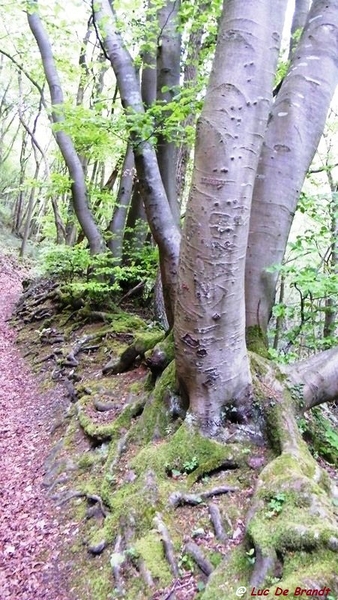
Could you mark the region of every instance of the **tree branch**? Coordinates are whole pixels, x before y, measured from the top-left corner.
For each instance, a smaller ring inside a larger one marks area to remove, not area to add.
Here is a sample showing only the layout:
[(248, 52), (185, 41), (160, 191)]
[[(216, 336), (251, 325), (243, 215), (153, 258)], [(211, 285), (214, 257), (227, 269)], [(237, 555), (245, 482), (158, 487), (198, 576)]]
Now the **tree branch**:
[(291, 386), (302, 386), (299, 408), (304, 412), (318, 405), (328, 402), (332, 402), (338, 398), (338, 348), (334, 348), (329, 350), (322, 352), (303, 361), (283, 367), (283, 371), (287, 376)]

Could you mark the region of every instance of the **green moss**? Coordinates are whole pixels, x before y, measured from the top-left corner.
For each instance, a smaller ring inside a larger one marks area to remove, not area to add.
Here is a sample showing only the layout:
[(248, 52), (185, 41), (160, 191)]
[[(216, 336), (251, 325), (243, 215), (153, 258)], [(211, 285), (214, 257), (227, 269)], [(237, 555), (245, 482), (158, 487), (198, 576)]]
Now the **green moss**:
[(78, 419), (82, 428), (88, 436), (99, 441), (103, 441), (120, 437), (121, 431), (129, 427), (134, 417), (143, 409), (144, 403), (143, 399), (138, 400), (132, 404), (128, 404), (118, 416), (114, 418), (110, 423), (100, 424), (94, 422), (88, 415), (86, 409), (92, 402), (92, 396), (84, 396), (77, 402)]
[(88, 452), (83, 454), (82, 455), (78, 461), (78, 465), (80, 469), (86, 470), (91, 468), (94, 465), (103, 461), (103, 457), (96, 453), (92, 452)]
[(149, 489), (144, 478), (141, 478), (135, 482), (123, 484), (117, 488), (114, 483), (109, 487), (107, 478), (102, 485), (101, 492), (101, 496), (104, 502), (109, 506), (111, 513), (109, 516), (109, 527), (110, 533), (114, 532), (117, 533), (121, 520), (125, 517), (126, 511), (126, 507), (128, 507), (128, 514), (133, 515), (133, 519), (135, 523), (135, 531), (138, 536), (142, 535), (147, 531), (152, 528), (153, 519), (157, 510), (163, 509), (167, 500), (169, 493), (166, 488), (161, 486), (161, 491)]
[(152, 349), (147, 352), (146, 357), (151, 355), (153, 353), (161, 355), (165, 357), (165, 366), (175, 359), (175, 353), (174, 338), (172, 330), (169, 335), (160, 340)]
[(322, 552), (326, 547), (331, 536), (336, 535), (336, 524), (332, 515), (332, 506), (315, 461), (311, 457), (305, 445), (301, 443), (298, 448), (297, 456), (290, 453), (284, 453), (267, 465), (260, 475), (257, 491), (254, 516), (249, 522), (247, 530), (248, 536), (261, 548), (262, 552), (268, 554), (276, 549), (283, 557), (302, 555), (303, 551), (313, 553)]
[(247, 349), (265, 358), (269, 358), (268, 349), (268, 342), (266, 333), (257, 325), (246, 328), (246, 339)]
[(241, 586), (248, 587), (248, 582), (251, 571), (251, 566), (246, 556), (244, 544), (234, 549), (225, 558), (213, 572), (209, 578), (206, 588), (201, 597), (202, 600), (229, 600), (229, 598), (236, 598), (236, 590)]
[(156, 445), (150, 444), (139, 452), (137, 456), (131, 461), (131, 465), (137, 473), (143, 472), (147, 469), (151, 469), (162, 477), (166, 475), (168, 469), (174, 469), (185, 472), (185, 463), (193, 461), (203, 470), (205, 464), (210, 471), (211, 464), (215, 469), (227, 459), (232, 459), (233, 455), (230, 448), (208, 438), (203, 437), (200, 433), (185, 422), (184, 422), (176, 432), (171, 436), (169, 441)]
[(105, 540), (106, 544), (110, 544), (114, 541), (117, 531), (115, 524), (115, 518), (111, 515), (109, 515), (105, 518), (103, 527), (98, 528), (94, 525), (90, 534), (88, 541), (88, 545), (95, 545), (99, 544), (103, 540)]
[(129, 332), (133, 333), (147, 328), (147, 323), (141, 318), (139, 316), (124, 312), (119, 312), (112, 315), (112, 328), (114, 332), (118, 333)]
[(147, 535), (137, 540), (134, 547), (139, 556), (144, 560), (146, 566), (151, 573), (153, 578), (158, 581), (159, 587), (164, 587), (170, 584), (172, 579), (172, 575), (170, 571), (168, 563), (164, 555), (163, 546), (159, 534), (151, 530)]
[(176, 375), (175, 363), (173, 360), (163, 372), (161, 376), (157, 381), (153, 392), (149, 397), (142, 415), (138, 422), (134, 427), (132, 434), (133, 439), (147, 443), (155, 438), (165, 438), (172, 430), (172, 418), (164, 402), (164, 397), (166, 392), (177, 394)]

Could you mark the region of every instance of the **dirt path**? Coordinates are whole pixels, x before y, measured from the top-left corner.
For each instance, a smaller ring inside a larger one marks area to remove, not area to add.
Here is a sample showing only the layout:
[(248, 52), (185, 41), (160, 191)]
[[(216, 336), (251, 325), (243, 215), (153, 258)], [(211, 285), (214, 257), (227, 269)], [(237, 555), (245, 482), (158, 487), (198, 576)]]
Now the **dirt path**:
[(64, 403), (61, 392), (53, 391), (43, 395), (15, 345), (15, 335), (6, 322), (21, 291), (20, 274), (11, 260), (0, 256), (0, 464), (0, 600), (72, 600), (71, 594), (66, 591), (65, 568), (59, 565), (61, 543), (66, 540), (69, 530), (58, 517), (57, 509), (48, 498), (46, 491), (43, 487), (44, 462), (50, 448), (49, 432), (56, 404)]

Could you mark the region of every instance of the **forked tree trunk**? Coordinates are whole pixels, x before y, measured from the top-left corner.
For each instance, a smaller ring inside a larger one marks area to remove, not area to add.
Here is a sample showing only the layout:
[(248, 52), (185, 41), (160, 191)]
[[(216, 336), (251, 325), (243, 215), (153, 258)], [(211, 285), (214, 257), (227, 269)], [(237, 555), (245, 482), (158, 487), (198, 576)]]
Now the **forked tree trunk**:
[(246, 268), (246, 319), (248, 328), (255, 327), (266, 332), (274, 301), (278, 272), (268, 272), (267, 268), (282, 263), (291, 226), (304, 179), (321, 137), (330, 103), (338, 81), (338, 0), (314, 0), (300, 43), (294, 53), (290, 68), (275, 101), (270, 117), (259, 162), (255, 183), (251, 215)]
[(228, 0), (224, 5), (215, 57), (202, 113), (198, 122), (193, 177), (187, 209), (181, 249), (175, 320), (176, 365), (179, 379), (189, 398), (191, 412), (202, 429), (212, 433), (222, 422), (222, 415), (237, 422), (244, 422), (249, 412), (251, 379), (245, 336), (244, 271), (252, 193), (259, 157), (272, 100), (273, 75), (276, 67), (287, 1), (281, 0), (271, 5), (270, 0), (246, 3), (244, 17), (241, 2)]

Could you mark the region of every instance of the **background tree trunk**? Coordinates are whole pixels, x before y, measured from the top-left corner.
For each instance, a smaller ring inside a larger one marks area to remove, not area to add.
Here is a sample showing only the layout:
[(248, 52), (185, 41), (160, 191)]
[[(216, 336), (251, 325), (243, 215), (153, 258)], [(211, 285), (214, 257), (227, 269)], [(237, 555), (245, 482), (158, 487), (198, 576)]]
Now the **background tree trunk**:
[(267, 268), (282, 263), (291, 226), (304, 179), (317, 147), (323, 130), (330, 103), (338, 81), (338, 66), (337, 62), (338, 42), (338, 0), (314, 0), (308, 20), (298, 47), (294, 53), (290, 68), (278, 94), (271, 112), (257, 171), (253, 196), (246, 266), (246, 320), (248, 328), (256, 327), (265, 334), (273, 306), (278, 272), (267, 272)]
[[(165, 4), (159, 11), (159, 21), (160, 33), (158, 41), (157, 62), (157, 100), (164, 106), (170, 103), (179, 90), (180, 82), (181, 36), (178, 29), (179, 21), (180, 0), (166, 0)], [(177, 186), (176, 182), (177, 174), (177, 167), (178, 147), (175, 141), (169, 140), (165, 132), (158, 135), (157, 144), (157, 156), (160, 173), (174, 220), (177, 226), (180, 227), (180, 208), (177, 196)], [(169, 117), (170, 111), (162, 115), (162, 119)], [(163, 124), (160, 129), (165, 129)]]
[[(134, 148), (135, 163), (138, 175), (140, 187), (150, 228), (160, 251), (160, 262), (164, 296), (169, 323), (173, 324), (180, 237), (180, 233), (173, 217), (160, 174), (155, 150), (151, 143), (142, 139), (134, 128), (132, 136)], [(99, 25), (106, 49), (114, 71), (120, 92), (122, 105), (129, 115), (137, 114), (142, 115), (145, 110), (143, 105), (139, 83), (131, 57), (124, 45), (121, 37), (116, 31), (116, 25), (112, 7), (108, 0), (103, 0), (94, 7), (95, 13), (95, 18)]]
[[(94, 221), (93, 215), (89, 209), (87, 192), (84, 174), (80, 158), (77, 154), (70, 136), (60, 129), (54, 133), (57, 142), (67, 166), (72, 183), (72, 196), (75, 214), (88, 241), (92, 253), (100, 253), (104, 248), (104, 244), (103, 239)], [(64, 119), (63, 112), (63, 94), (60, 81), (54, 59), (51, 45), (47, 34), (43, 26), (39, 15), (37, 0), (29, 0), (28, 5), (29, 10), (27, 14), (29, 25), (38, 45), (47, 82), (49, 87), (52, 105), (52, 118), (54, 123), (62, 123)]]

